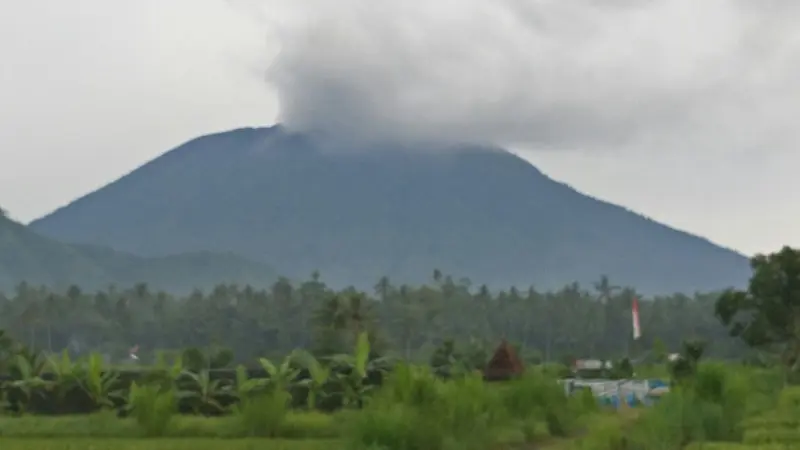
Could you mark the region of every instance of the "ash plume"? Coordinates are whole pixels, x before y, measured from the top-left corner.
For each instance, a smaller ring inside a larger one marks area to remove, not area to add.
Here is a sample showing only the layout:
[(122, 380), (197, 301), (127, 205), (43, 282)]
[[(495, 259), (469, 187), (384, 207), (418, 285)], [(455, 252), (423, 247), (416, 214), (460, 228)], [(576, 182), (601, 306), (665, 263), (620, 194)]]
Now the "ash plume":
[(770, 144), (779, 147), (797, 134), (789, 118), (799, 112), (800, 86), (794, 81), (800, 68), (800, 32), (792, 25), (800, 16), (800, 5), (789, 1), (697, 0), (490, 0), (385, 1), (365, 0), (277, 2), (259, 3), (268, 18), (271, 11), (282, 11), (281, 19), (271, 21), (271, 28), (281, 47), (266, 76), (278, 94), (281, 121), (291, 128), (361, 139), (488, 143), (537, 149), (573, 149), (588, 150), (633, 147), (670, 151), (679, 148), (728, 149)]

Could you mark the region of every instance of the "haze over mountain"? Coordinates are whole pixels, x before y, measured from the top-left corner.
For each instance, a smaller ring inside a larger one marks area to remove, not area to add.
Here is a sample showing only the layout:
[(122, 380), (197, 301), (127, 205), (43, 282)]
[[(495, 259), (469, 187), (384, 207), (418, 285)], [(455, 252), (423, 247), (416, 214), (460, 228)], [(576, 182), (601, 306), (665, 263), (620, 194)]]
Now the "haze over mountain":
[(320, 138), (276, 127), (242, 129), (200, 137), (168, 152), (118, 180), (30, 224), (35, 231), (68, 242), (102, 245), (148, 257), (195, 251), (228, 251), (272, 265), (282, 276), (305, 277), (317, 269), (333, 285), (353, 284), (367, 289), (385, 274), (396, 282), (420, 283), (429, 279), (434, 269), (495, 287), (529, 286), (556, 288), (575, 281), (587, 284), (606, 274), (617, 284), (631, 285), (647, 293), (721, 289), (746, 282), (750, 270), (746, 257), (686, 233), (677, 231), (617, 206), (591, 198), (551, 179), (520, 158), (499, 149), (466, 145), (459, 148), (406, 147), (390, 144), (367, 151), (333, 149)]
[(98, 289), (113, 284), (123, 287), (130, 287), (138, 283), (146, 283), (153, 288), (174, 292), (188, 292), (195, 288), (206, 289), (223, 282), (249, 283), (264, 286), (275, 280), (274, 273), (267, 265), (253, 262), (232, 254), (216, 254), (208, 252), (196, 252), (152, 258), (146, 258), (93, 245), (69, 245), (41, 236), (22, 225), (0, 215), (0, 291), (8, 292), (23, 280), (34, 285), (42, 284), (54, 288), (64, 288), (73, 284), (85, 289)]

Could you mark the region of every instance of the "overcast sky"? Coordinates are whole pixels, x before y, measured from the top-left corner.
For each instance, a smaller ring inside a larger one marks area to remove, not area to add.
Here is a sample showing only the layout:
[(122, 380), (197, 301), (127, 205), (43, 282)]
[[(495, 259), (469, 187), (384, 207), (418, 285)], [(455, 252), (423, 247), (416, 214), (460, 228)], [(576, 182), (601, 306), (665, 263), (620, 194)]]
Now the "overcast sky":
[(794, 178), (800, 166), (800, 125), (800, 2), (785, 0), (402, 0), (24, 0), (0, 5), (0, 205), (15, 218), (26, 222), (107, 183), (170, 148), (197, 135), (244, 126), (269, 125), (279, 120), (299, 129), (333, 130), (361, 138), (384, 137), (493, 142), (515, 150), (548, 174), (583, 191), (747, 253), (773, 250), (784, 244), (800, 246), (800, 191)]

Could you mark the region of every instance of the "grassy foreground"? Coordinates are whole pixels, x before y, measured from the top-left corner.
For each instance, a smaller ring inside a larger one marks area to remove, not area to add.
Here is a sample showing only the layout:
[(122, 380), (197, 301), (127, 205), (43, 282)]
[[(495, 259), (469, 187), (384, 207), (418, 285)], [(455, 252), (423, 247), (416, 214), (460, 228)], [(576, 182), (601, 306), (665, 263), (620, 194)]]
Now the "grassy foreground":
[(253, 439), (229, 440), (222, 441), (211, 439), (96, 439), (86, 438), (64, 439), (34, 439), (0, 438), (0, 447), (4, 450), (224, 450), (338, 450), (342, 448), (340, 442), (325, 440), (275, 440)]
[(502, 384), (487, 384), (477, 374), (441, 381), (427, 368), (398, 364), (379, 389), (370, 391), (362, 407), (352, 407), (333, 414), (290, 409), (277, 390), (259, 396), (221, 417), (178, 415), (167, 391), (152, 390), (148, 402), (134, 403), (139, 409), (123, 420), (110, 411), (91, 415), (53, 416), (19, 415), (0, 417), (0, 450), (125, 449), (189, 449), (382, 450), (766, 450), (800, 448), (800, 387), (784, 387), (779, 372), (718, 363), (703, 363), (653, 407), (609, 409), (600, 406), (588, 390), (569, 397), (554, 379), (534, 371), (519, 379)]
[[(85, 415), (44, 417), (40, 416), (8, 417), (0, 417), (0, 439), (9, 438), (55, 438), (62, 439), (103, 438), (143, 438), (143, 431), (135, 419), (119, 419), (113, 414)], [(231, 416), (212, 418), (193, 416), (175, 416), (170, 419), (170, 425), (160, 437), (175, 438), (241, 439), (251, 436), (240, 425), (237, 417)], [(273, 432), (273, 437), (281, 439), (332, 439), (340, 436), (344, 415), (331, 415), (312, 412), (289, 412), (286, 417)]]
[(697, 443), (688, 445), (685, 450), (789, 450), (797, 448), (797, 447), (778, 444), (752, 445), (736, 443)]

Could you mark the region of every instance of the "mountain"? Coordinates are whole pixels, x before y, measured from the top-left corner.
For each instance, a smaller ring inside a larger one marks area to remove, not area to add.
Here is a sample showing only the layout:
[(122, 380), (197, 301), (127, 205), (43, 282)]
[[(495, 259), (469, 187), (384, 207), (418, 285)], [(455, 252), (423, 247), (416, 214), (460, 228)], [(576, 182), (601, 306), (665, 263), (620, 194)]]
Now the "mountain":
[(149, 257), (200, 250), (228, 251), (273, 265), (283, 276), (305, 277), (316, 269), (333, 285), (353, 284), (367, 289), (385, 274), (396, 282), (425, 282), (435, 269), (493, 287), (526, 286), (553, 288), (575, 281), (589, 283), (606, 274), (617, 284), (631, 285), (646, 293), (688, 292), (743, 285), (750, 271), (745, 256), (653, 221), (625, 209), (582, 194), (547, 177), (531, 164), (505, 151), (477, 146), (463, 146), (447, 150), (425, 147), (386, 146), (365, 151), (337, 150), (316, 136), (293, 133), (280, 126), (242, 129), (200, 137), (177, 147), (110, 184), (30, 224), (35, 231), (64, 241), (102, 245)]
[(20, 224), (0, 215), (0, 290), (9, 291), (22, 281), (37, 285), (41, 284), (62, 288), (74, 283), (86, 289), (98, 289), (113, 283), (127, 288), (143, 281), (154, 288), (175, 292), (188, 292), (195, 288), (207, 289), (221, 282), (250, 283), (254, 285), (266, 285), (275, 280), (274, 271), (264, 264), (252, 262), (231, 254), (215, 254), (208, 252), (197, 252), (153, 258), (145, 258), (93, 245), (68, 245), (40, 235)]

